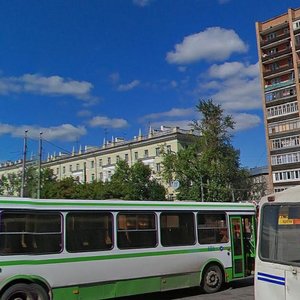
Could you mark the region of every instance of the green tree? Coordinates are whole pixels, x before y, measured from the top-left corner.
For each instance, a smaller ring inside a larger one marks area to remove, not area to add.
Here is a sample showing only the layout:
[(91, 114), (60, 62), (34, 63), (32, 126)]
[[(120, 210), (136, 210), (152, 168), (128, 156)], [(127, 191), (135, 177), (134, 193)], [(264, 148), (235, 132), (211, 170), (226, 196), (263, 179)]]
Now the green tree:
[(151, 171), (150, 167), (144, 164), (140, 161), (137, 162), (131, 167), (128, 166), (127, 162), (123, 161), (119, 161), (117, 165), (116, 170), (109, 183), (111, 194), (114, 198), (119, 198), (129, 200), (165, 200), (165, 188), (159, 183), (155, 179), (151, 178)]
[(234, 148), (231, 143), (232, 135), (232, 131), (234, 128), (234, 122), (231, 116), (225, 115), (223, 110), (220, 105), (214, 104), (212, 100), (202, 100), (196, 107), (201, 116), (201, 121), (194, 121), (191, 125), (198, 136), (193, 143), (176, 154), (172, 153), (164, 153), (163, 171), (164, 177), (168, 180), (175, 178), (180, 181), (180, 186), (178, 190), (178, 199), (187, 199), (199, 201), (231, 201), (243, 197), (245, 190), (245, 183), (250, 175), (240, 167), (239, 155), (239, 151)]
[(0, 193), (9, 196), (15, 196), (20, 194), (21, 180), (21, 175), (19, 174), (11, 173), (6, 176), (3, 175), (0, 180)]

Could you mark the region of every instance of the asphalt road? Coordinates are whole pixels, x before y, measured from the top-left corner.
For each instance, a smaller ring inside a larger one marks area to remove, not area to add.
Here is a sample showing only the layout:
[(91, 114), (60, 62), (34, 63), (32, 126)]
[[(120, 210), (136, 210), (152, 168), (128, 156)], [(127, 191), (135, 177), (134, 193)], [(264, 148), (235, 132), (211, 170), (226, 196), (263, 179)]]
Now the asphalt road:
[(130, 297), (118, 298), (121, 300), (183, 300), (221, 300), (254, 300), (254, 292), (253, 279), (245, 279), (243, 280), (239, 280), (225, 286), (223, 290), (217, 293), (213, 294), (204, 294), (198, 289), (193, 288), (191, 289), (187, 289), (177, 290), (169, 292), (157, 293), (147, 294)]

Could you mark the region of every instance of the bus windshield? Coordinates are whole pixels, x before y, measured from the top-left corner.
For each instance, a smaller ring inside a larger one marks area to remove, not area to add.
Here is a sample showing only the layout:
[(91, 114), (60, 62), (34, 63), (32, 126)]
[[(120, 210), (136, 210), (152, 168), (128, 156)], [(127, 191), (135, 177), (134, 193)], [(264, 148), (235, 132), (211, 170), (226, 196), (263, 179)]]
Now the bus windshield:
[(262, 260), (275, 262), (285, 264), (295, 263), (300, 265), (300, 204), (290, 203), (285, 203), (287, 204), (273, 205), (267, 204), (262, 207), (262, 223), (260, 240), (259, 255)]

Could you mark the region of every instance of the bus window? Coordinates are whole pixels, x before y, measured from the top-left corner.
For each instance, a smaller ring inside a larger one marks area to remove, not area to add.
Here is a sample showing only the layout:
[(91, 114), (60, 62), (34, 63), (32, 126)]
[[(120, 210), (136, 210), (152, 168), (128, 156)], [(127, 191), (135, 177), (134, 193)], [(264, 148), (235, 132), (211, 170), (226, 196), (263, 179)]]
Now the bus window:
[(180, 246), (191, 245), (195, 244), (195, 234), (194, 215), (193, 213), (173, 212), (168, 212), (166, 213), (161, 213), (160, 217), (161, 229), (161, 244), (164, 246)]
[(226, 243), (229, 241), (228, 234), (228, 230), (226, 222), (226, 217), (225, 213), (198, 213), (198, 239), (200, 244), (205, 244)]
[(48, 213), (30, 212), (3, 212), (1, 215), (1, 227), (2, 231), (0, 233), (0, 254), (34, 254), (59, 253), (62, 249), (62, 234), (61, 215), (58, 213), (46, 212)]
[(108, 250), (112, 248), (112, 216), (110, 213), (100, 212), (75, 212), (73, 213), (68, 213), (66, 220), (66, 247), (67, 251), (72, 252), (97, 251), (104, 250)]
[(286, 204), (284, 205), (266, 205), (262, 207), (263, 220), (261, 230), (259, 254), (261, 259), (288, 264), (293, 262), (296, 263), (300, 263), (300, 204)]
[(156, 247), (157, 243), (157, 239), (156, 218), (155, 214), (151, 213), (120, 213), (117, 217), (117, 222), (118, 226), (117, 229), (117, 242), (118, 248), (122, 249), (137, 248), (149, 248)]

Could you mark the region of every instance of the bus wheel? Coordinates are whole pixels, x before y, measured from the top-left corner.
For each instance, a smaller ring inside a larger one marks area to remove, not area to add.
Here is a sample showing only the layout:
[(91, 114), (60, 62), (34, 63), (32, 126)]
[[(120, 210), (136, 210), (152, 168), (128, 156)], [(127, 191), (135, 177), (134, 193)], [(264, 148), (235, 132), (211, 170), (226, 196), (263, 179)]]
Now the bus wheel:
[(19, 283), (21, 284), (16, 284), (8, 288), (2, 295), (1, 300), (35, 300), (34, 296), (30, 287), (28, 286), (30, 285)]
[(30, 284), (29, 286), (34, 297), (34, 300), (48, 300), (49, 298), (49, 297), (46, 292), (44, 288), (38, 284), (32, 283), (34, 284)]
[(203, 275), (202, 284), (201, 286), (205, 293), (214, 293), (220, 290), (223, 284), (223, 275), (221, 270), (219, 266), (215, 265), (211, 265), (206, 268)]

